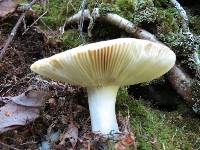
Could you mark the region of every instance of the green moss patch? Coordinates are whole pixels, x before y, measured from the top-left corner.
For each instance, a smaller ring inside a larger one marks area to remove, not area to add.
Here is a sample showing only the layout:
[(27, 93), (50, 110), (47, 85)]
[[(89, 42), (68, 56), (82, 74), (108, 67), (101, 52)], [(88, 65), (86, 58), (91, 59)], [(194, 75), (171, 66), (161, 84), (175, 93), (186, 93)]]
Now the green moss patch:
[(131, 112), (130, 113), (130, 126), (136, 138), (136, 142), (138, 149), (145, 150), (163, 149), (170, 150), (177, 150), (182, 149), (187, 150), (192, 149), (196, 149), (200, 148), (200, 128), (199, 130), (200, 123), (200, 119), (195, 117), (187, 107), (185, 104), (180, 104), (178, 110), (171, 112), (164, 112), (153, 108), (148, 104), (147, 104), (142, 100), (136, 100), (132, 98), (127, 95), (126, 89), (122, 88), (118, 95), (118, 103), (117, 105), (118, 111), (127, 116), (127, 111)]

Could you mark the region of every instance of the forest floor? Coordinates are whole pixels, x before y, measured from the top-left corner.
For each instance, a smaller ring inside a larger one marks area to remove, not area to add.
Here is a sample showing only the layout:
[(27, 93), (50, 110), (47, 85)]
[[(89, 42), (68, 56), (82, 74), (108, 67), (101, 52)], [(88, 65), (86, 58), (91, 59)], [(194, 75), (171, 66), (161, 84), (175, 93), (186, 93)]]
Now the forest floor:
[[(129, 134), (121, 135), (121, 139), (106, 139), (100, 135), (91, 133), (90, 119), (87, 102), (86, 90), (82, 87), (66, 85), (62, 83), (43, 79), (39, 76), (30, 70), (30, 65), (37, 60), (60, 51), (61, 47), (47, 42), (44, 34), (39, 32), (37, 28), (31, 28), (23, 35), (23, 28), (20, 27), (14, 40), (11, 45), (7, 50), (2, 62), (0, 62), (0, 96), (16, 96), (25, 91), (31, 86), (35, 86), (42, 89), (46, 88), (53, 93), (53, 97), (47, 100), (45, 106), (41, 108), (40, 117), (31, 123), (16, 129), (4, 133), (0, 135), (0, 149), (4, 150), (11, 149), (37, 149), (51, 146), (54, 149), (69, 149), (73, 147), (75, 149), (113, 149), (115, 148), (119, 150), (124, 149), (138, 149), (149, 150), (153, 149), (174, 150), (200, 150), (200, 118), (196, 115), (182, 102), (177, 103), (175, 108), (171, 110), (159, 107), (154, 103), (132, 95), (132, 91), (128, 93), (127, 88), (121, 88), (118, 94), (117, 111), (117, 116), (121, 131), (129, 130)], [(0, 24), (0, 46), (8, 39), (7, 38), (16, 21), (16, 17), (11, 18), (7, 18), (4, 22)], [(70, 129), (75, 135), (73, 138), (66, 135)], [(78, 137), (76, 135), (78, 129)]]

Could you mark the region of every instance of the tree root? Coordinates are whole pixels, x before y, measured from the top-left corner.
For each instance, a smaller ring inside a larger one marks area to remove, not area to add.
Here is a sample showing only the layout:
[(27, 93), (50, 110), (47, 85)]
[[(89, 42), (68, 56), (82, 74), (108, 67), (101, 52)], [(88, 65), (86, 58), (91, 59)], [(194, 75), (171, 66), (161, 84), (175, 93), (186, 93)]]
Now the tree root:
[(176, 66), (174, 66), (170, 71), (169, 76), (168, 74), (168, 79), (172, 86), (180, 96), (184, 98), (188, 104), (194, 105), (191, 102), (192, 97), (191, 84), (191, 80), (189, 76), (185, 73), (184, 72), (180, 67)]

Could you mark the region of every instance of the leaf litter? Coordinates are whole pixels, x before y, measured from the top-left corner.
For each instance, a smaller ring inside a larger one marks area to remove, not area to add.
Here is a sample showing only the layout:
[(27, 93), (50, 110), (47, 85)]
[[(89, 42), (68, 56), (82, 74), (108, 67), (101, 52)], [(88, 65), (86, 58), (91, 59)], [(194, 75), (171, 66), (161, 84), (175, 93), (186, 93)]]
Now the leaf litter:
[(11, 0), (0, 0), (0, 18), (4, 18), (5, 17), (10, 13), (14, 12), (17, 6), (17, 4)]
[(23, 93), (18, 96), (10, 97), (1, 97), (0, 100), (2, 99), (3, 102), (6, 102), (6, 104), (0, 108), (0, 133), (13, 129), (19, 126), (25, 125), (33, 121), (37, 118), (39, 117), (39, 108), (44, 105), (45, 101), (50, 95), (50, 93), (48, 92), (32, 89), (33, 90), (29, 90)]

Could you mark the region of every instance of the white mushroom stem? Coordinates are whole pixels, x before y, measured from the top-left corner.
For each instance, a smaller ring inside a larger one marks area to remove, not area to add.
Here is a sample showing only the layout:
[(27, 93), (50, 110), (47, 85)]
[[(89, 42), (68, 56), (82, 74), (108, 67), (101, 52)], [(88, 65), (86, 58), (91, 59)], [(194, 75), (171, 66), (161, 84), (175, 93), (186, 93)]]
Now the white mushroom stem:
[(118, 126), (116, 118), (115, 107), (117, 92), (119, 88), (119, 86), (105, 86), (101, 87), (89, 87), (88, 90), (88, 99), (90, 114), (91, 118), (92, 130), (94, 132), (98, 132), (103, 134), (107, 134), (119, 132)]

